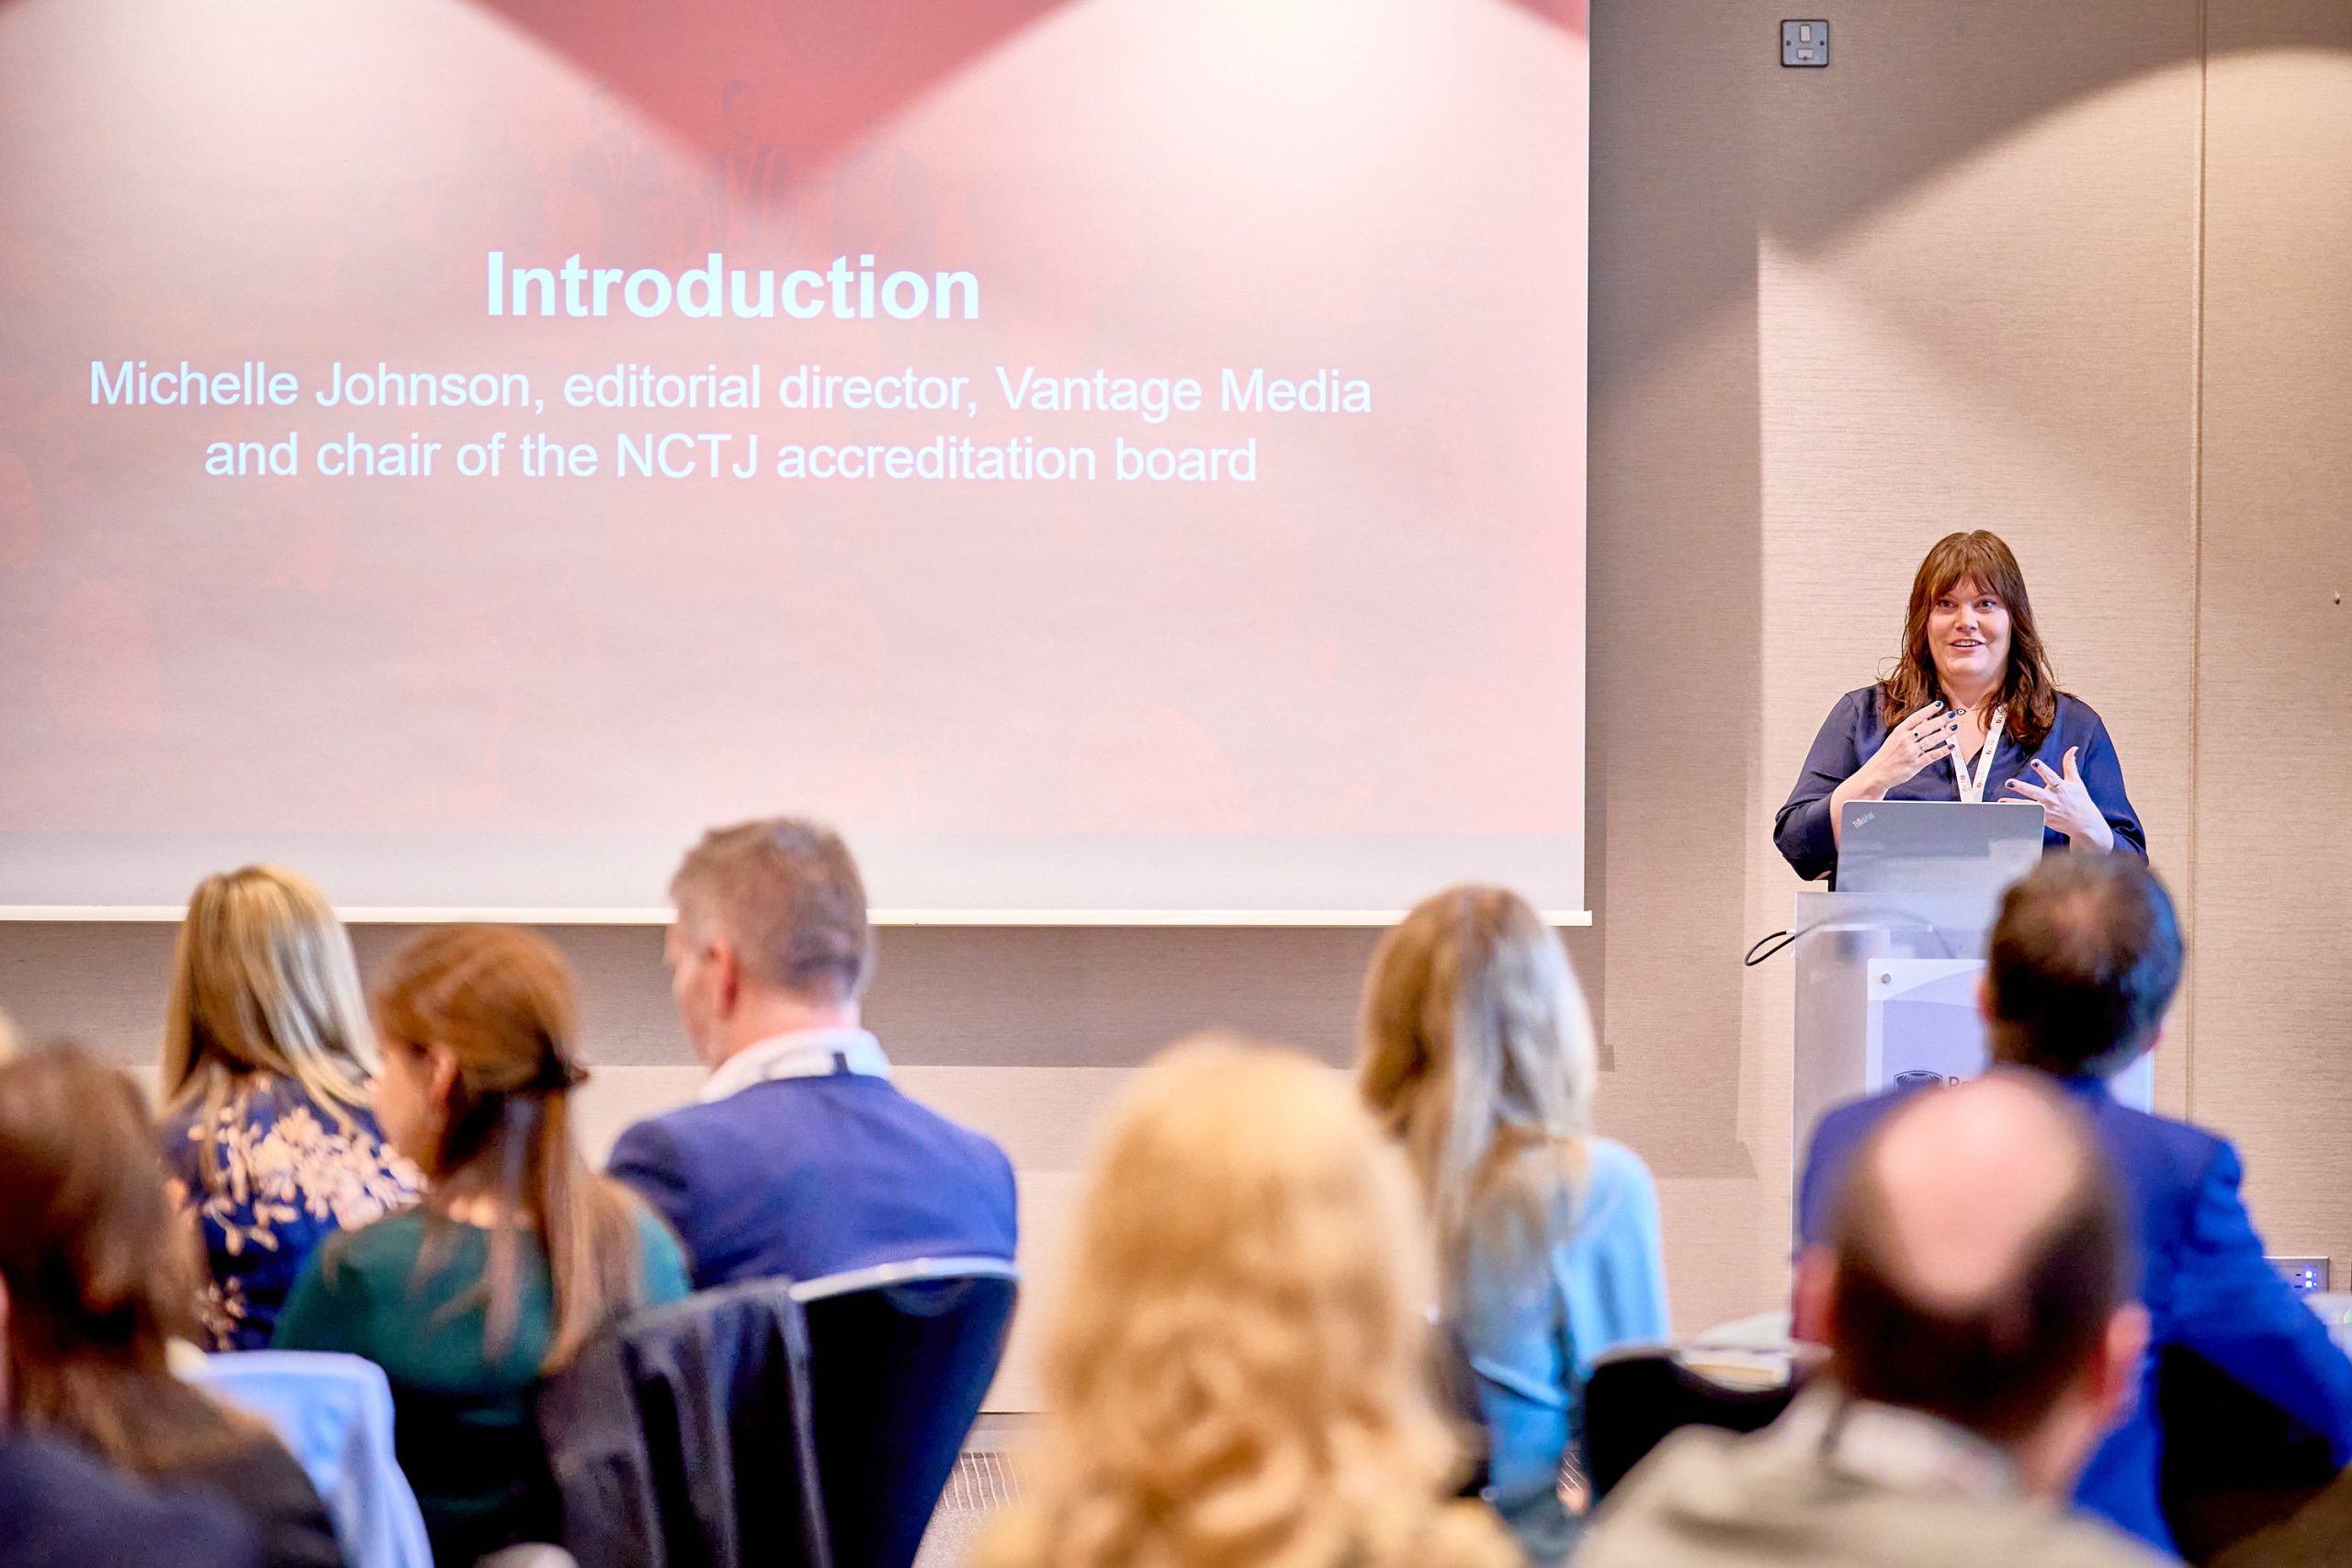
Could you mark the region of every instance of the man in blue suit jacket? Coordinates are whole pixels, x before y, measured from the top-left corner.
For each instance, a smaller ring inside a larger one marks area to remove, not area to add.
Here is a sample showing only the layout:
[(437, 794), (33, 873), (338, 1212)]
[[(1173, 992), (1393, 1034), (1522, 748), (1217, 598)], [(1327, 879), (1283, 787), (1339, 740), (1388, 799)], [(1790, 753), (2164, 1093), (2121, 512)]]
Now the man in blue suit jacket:
[(786, 818), (712, 830), (687, 857), (671, 886), (677, 916), (666, 941), (674, 998), (688, 1038), (711, 1072), (695, 1104), (631, 1126), (614, 1146), (609, 1171), (644, 1196), (673, 1226), (687, 1248), (697, 1290), (760, 1277), (808, 1281), (921, 1259), (1012, 1262), (1017, 1236), (1012, 1168), (998, 1145), (929, 1111), (896, 1089), (881, 1045), (860, 1024), (860, 999), (874, 963), (863, 883), (844, 844), (827, 828)]
[[(2154, 1394), (2156, 1352), (2174, 1348), (2192, 1353), (2327, 1440), (2339, 1465), (2352, 1460), (2352, 1363), (2266, 1262), (2263, 1247), (2239, 1195), (2240, 1161), (2229, 1143), (2197, 1127), (2118, 1105), (2106, 1082), (2153, 1045), (2183, 967), (2177, 918), (2164, 887), (2135, 856), (2075, 854), (2050, 858), (2006, 895), (1991, 940), (1983, 998), (1994, 1059), (2051, 1074), (2089, 1117), (2133, 1214), (2141, 1273), (2139, 1298), (2150, 1314), (2151, 1344), (2134, 1405), (2092, 1457), (2075, 1492), (2078, 1505), (2166, 1551), (2177, 1551), (2158, 1498), (2164, 1435)], [(1801, 1185), (1800, 1230), (1807, 1246), (1824, 1237), (1849, 1157), (1905, 1090), (1852, 1102), (1826, 1115), (1815, 1134)]]

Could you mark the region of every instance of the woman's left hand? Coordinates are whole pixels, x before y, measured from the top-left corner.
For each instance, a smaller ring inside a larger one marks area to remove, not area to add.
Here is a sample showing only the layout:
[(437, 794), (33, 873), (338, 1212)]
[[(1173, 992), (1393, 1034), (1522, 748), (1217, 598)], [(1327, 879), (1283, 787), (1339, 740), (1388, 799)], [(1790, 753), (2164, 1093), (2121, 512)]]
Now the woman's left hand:
[(2030, 764), (2041, 775), (2044, 784), (2038, 786), (2020, 778), (2011, 781), (2007, 787), (2018, 796), (2044, 806), (2048, 828), (2064, 835), (2075, 848), (2105, 851), (2113, 849), (2114, 831), (2093, 801), (2080, 776), (2077, 761), (2079, 748), (2069, 747), (2062, 761), (2064, 774), (2052, 771), (2037, 757)]

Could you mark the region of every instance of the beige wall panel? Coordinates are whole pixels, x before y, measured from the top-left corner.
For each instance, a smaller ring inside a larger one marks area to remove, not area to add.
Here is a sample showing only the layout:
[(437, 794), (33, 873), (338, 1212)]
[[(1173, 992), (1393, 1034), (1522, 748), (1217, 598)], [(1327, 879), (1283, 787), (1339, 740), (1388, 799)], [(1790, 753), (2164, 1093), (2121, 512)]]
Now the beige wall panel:
[[(1724, 27), (1724, 6), (1599, 6), (1594, 25), (1589, 536), (1591, 889), (1611, 1068), (1600, 1089), (1602, 1125), (1643, 1152), (1663, 1177), (1752, 1179), (1738, 1127), (1739, 972), (1730, 960), (1745, 943), (1734, 871), (1755, 825), (1746, 819), (1753, 728), (1746, 721), (1756, 642), (1758, 537), (1751, 168), (1743, 134), (1764, 35)], [(1722, 1267), (1720, 1258), (1697, 1255), (1679, 1277)]]
[[(905, 1063), (1131, 1065), (1182, 1032), (1225, 1027), (1298, 1045), (1333, 1062), (1350, 1055), (1358, 989), (1378, 932), (1361, 930), (1301, 931), (897, 929), (884, 931), (869, 1020)], [(164, 923), (0, 923), (0, 1000), (33, 1038), (72, 1033), (124, 1060), (153, 1053), (167, 991), (174, 927)], [(559, 927), (546, 932), (568, 954), (579, 981), (588, 1055), (597, 1062), (661, 1064), (688, 1059), (672, 1011), (659, 928)], [(363, 970), (370, 972), (414, 927), (365, 926), (353, 931)]]
[[(2037, 38), (2026, 55), (1956, 44), (1949, 6), (1875, 6), (1843, 32), (1837, 67), (1817, 80), (1795, 72), (1770, 104), (1764, 144), (1772, 149), (1758, 238), (1764, 615), (1759, 652), (1765, 763), (1751, 814), (1769, 821), (1833, 699), (1875, 676), (1896, 651), (1910, 580), (1928, 544), (1955, 528), (1993, 527), (2019, 553), (2060, 677), (2108, 718), (2161, 867), (2187, 869), (2193, 626), (2194, 320), (2199, 103), (2196, 4), (2076, 6), (2059, 27), (2029, 5), (1971, 7), (1984, 28)], [(1786, 1145), (1792, 976), (1778, 966), (1751, 986), (1745, 1065), (1759, 1173), (1783, 1193), (1798, 1149)], [(1750, 918), (1758, 931), (1787, 924), (1794, 880), (1768, 844), (1750, 845)], [(1831, 164), (1853, 166), (1844, 188), (1880, 188), (1879, 205), (1825, 226), (1815, 186)], [(1988, 127), (1982, 106), (2007, 98), (2046, 107), (2020, 124)], [(1880, 134), (1899, 122), (1900, 169), (1878, 162)], [(2173, 1103), (2186, 1086), (2186, 1051), (2165, 1061)]]
[(2352, 485), (2352, 9), (2328, 0), (2217, 0), (2211, 8), (2207, 165), (2204, 502), (2195, 968), (2198, 984), (2194, 1112), (2239, 1141), (2256, 1215), (2274, 1250), (2331, 1254), (2340, 1287), (2352, 1257), (2352, 975), (2342, 955), (2352, 910), (2352, 838), (2344, 830), (2352, 774), (2352, 612), (2337, 597), (2352, 591), (2352, 540), (2344, 512)]

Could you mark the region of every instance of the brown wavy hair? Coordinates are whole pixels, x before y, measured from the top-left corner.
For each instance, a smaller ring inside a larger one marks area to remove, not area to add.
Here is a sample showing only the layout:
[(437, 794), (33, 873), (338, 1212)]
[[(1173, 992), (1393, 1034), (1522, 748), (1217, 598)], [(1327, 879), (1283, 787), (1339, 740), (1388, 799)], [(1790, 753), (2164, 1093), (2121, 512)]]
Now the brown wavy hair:
[(6, 1339), (10, 1411), (17, 1425), (66, 1440), (111, 1465), (152, 1478), (209, 1463), (266, 1439), (266, 1429), (176, 1377), (167, 1366), (167, 1338), (195, 1334), (198, 1266), (194, 1235), (175, 1223), (148, 1114), (138, 1089), (125, 1075), (72, 1044), (29, 1052), (0, 1067), (0, 1278), (8, 1294)]
[(487, 1195), (493, 1208), (486, 1294), (486, 1347), (496, 1355), (512, 1340), (518, 1307), (517, 1265), (524, 1247), (542, 1247), (549, 1272), (556, 1323), (543, 1371), (560, 1371), (595, 1332), (642, 1303), (639, 1232), (642, 1205), (617, 1183), (589, 1169), (571, 1135), (570, 1095), (587, 1076), (575, 1055), (576, 1011), (569, 967), (546, 940), (516, 927), (459, 926), (432, 930), (405, 944), (393, 957), (375, 996), (376, 1025), (384, 1048), (418, 1054), (441, 1045), (456, 1057), (457, 1077), (435, 1147), (421, 1162), (435, 1186), (426, 1204), (436, 1224), (455, 1199)]
[(1928, 642), (1929, 618), (1937, 599), (1965, 579), (2002, 600), (2011, 620), (2007, 671), (1995, 701), (2006, 705), (2005, 729), (2017, 743), (2030, 749), (2040, 744), (2054, 725), (2059, 694), (2031, 609), (2021, 570), (2006, 542), (1988, 530), (1950, 534), (1932, 546), (1915, 576), (1904, 628), (1903, 649), (1894, 670), (1878, 683), (1882, 721), (1887, 728), (1938, 698), (1941, 690)]

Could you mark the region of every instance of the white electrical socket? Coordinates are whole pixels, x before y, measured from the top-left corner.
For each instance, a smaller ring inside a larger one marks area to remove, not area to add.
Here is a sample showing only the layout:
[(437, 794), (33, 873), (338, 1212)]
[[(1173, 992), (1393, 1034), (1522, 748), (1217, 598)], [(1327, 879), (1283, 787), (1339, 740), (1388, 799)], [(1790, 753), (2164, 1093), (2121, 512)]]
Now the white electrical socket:
[(1829, 62), (1829, 23), (1823, 19), (1783, 20), (1781, 24), (1781, 62), (1784, 66), (1805, 67), (1826, 67)]

